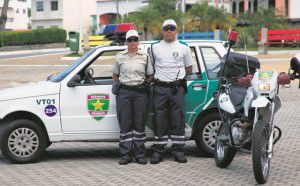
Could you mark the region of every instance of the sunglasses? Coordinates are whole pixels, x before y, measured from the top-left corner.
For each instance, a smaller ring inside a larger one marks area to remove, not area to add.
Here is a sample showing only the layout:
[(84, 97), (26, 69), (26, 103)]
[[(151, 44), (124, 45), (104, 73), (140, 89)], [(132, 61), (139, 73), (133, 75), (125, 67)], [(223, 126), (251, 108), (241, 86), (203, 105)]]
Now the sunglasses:
[(129, 43), (133, 42), (137, 42), (139, 39), (136, 37), (130, 37), (132, 38), (128, 38), (127, 41)]
[(168, 30), (172, 31), (175, 31), (176, 29), (176, 27), (171, 25), (163, 27), (163, 31), (170, 31)]

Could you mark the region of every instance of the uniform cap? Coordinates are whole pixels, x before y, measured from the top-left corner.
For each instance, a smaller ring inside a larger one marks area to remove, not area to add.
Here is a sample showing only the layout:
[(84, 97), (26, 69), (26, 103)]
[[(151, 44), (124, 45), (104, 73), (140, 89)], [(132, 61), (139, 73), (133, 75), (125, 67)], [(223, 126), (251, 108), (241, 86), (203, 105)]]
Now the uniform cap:
[(164, 21), (162, 27), (164, 27), (170, 25), (175, 26), (177, 29), (177, 25), (176, 22), (172, 19), (168, 19)]
[(139, 38), (139, 35), (137, 31), (135, 30), (129, 30), (126, 34), (126, 40), (131, 37), (135, 37)]

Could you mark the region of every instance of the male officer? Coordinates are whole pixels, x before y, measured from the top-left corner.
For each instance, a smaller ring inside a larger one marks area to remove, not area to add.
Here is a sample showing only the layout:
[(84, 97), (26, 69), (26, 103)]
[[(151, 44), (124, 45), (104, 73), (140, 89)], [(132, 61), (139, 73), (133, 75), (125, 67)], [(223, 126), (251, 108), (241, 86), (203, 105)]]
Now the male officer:
[(184, 154), (185, 136), (184, 105), (184, 98), (186, 91), (186, 86), (185, 75), (192, 73), (192, 57), (190, 48), (183, 42), (177, 40), (177, 25), (175, 21), (171, 19), (166, 19), (162, 25), (163, 33), (163, 40), (159, 42), (152, 44), (150, 53), (155, 72), (154, 77), (155, 81), (154, 90), (154, 106), (155, 110), (154, 129), (155, 136), (154, 145), (151, 147), (154, 152), (150, 162), (156, 164), (162, 161), (162, 154), (165, 152), (164, 147), (168, 142), (169, 137), (172, 141), (172, 154), (177, 162), (186, 164), (187, 160)]

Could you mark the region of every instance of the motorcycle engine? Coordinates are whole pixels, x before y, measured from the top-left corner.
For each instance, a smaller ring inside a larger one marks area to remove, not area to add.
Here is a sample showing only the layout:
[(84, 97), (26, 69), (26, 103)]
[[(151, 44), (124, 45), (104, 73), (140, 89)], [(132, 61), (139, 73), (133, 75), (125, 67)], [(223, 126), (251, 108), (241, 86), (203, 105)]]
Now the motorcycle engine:
[(234, 144), (237, 145), (242, 145), (244, 141), (248, 138), (250, 134), (249, 133), (249, 129), (250, 123), (246, 122), (242, 122), (241, 120), (235, 120), (233, 124), (232, 125), (231, 131)]

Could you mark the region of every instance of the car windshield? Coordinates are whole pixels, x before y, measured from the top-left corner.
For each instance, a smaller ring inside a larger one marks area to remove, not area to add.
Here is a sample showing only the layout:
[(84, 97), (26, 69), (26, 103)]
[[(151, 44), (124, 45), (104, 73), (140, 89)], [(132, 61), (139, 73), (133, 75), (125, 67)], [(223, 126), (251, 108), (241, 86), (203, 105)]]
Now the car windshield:
[(56, 75), (55, 75), (49, 79), (50, 81), (55, 82), (59, 82), (61, 81), (77, 67), (89, 56), (96, 50), (94, 48), (90, 50), (81, 57), (74, 62), (63, 71), (60, 73)]

